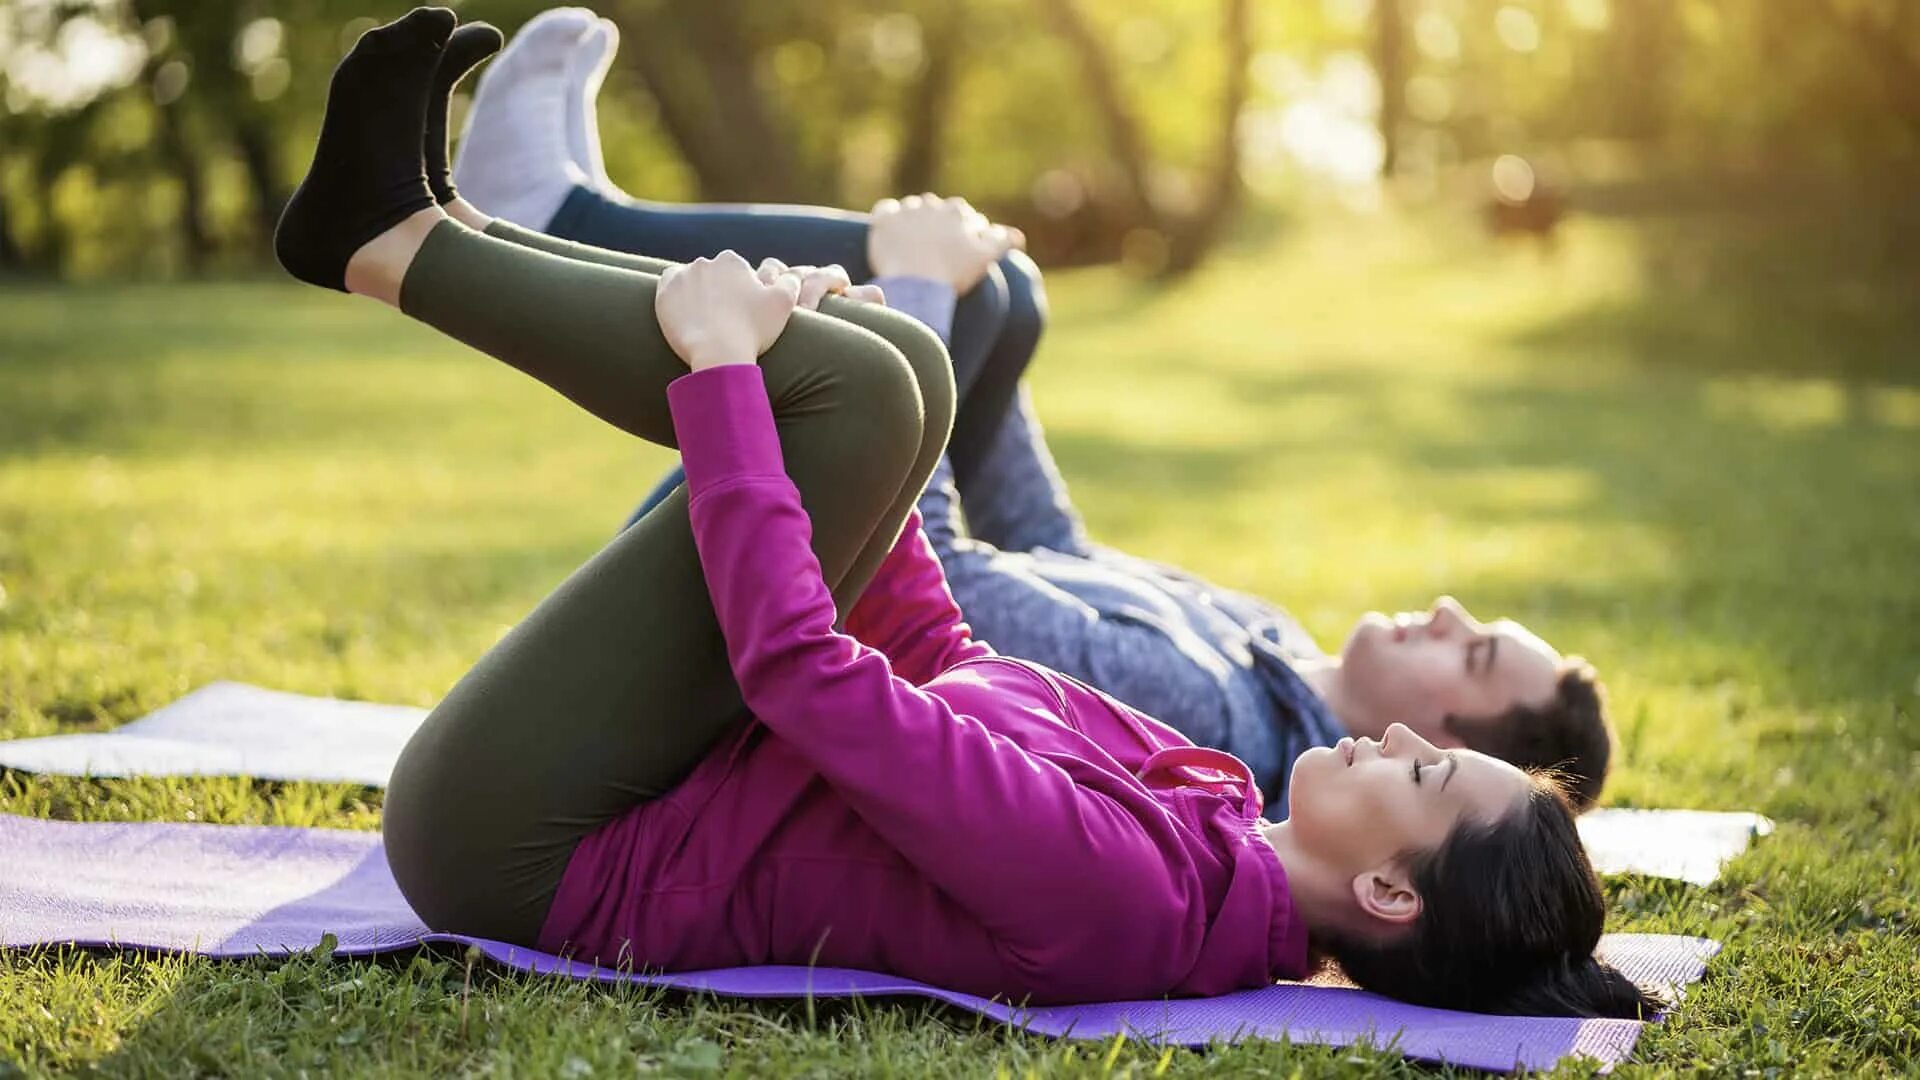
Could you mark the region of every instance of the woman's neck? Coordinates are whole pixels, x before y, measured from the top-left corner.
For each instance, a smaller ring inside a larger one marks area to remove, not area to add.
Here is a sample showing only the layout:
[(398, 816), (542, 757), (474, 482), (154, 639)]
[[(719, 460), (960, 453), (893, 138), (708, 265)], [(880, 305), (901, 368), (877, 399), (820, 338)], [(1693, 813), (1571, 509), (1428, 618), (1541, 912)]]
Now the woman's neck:
[(1264, 826), (1262, 835), (1274, 849), (1286, 873), (1289, 894), (1296, 914), (1305, 924), (1310, 938), (1334, 932), (1351, 933), (1359, 929), (1364, 920), (1354, 899), (1350, 880), (1341, 869), (1324, 864), (1301, 849), (1289, 823), (1284, 821)]

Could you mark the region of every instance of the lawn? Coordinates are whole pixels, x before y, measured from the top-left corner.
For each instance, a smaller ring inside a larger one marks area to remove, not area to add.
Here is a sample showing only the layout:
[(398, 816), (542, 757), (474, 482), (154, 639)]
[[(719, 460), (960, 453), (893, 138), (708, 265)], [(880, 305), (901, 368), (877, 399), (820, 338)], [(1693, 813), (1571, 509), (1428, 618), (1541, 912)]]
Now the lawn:
[[(1032, 383), (1061, 460), (1097, 537), (1287, 603), (1330, 646), (1360, 610), (1408, 608), (1448, 590), (1482, 615), (1509, 614), (1602, 667), (1622, 737), (1610, 804), (1760, 810), (1780, 827), (1711, 889), (1637, 880), (1610, 881), (1614, 929), (1703, 933), (1728, 944), (1703, 985), (1640, 1045), (1644, 1067), (1746, 1075), (1920, 1070), (1920, 406), (1920, 275), (1904, 250), (1873, 231), (1804, 234), (1774, 221), (1695, 213), (1573, 220), (1556, 252), (1500, 248), (1445, 222), (1332, 222), (1245, 243), (1180, 288), (1153, 294), (1100, 269), (1050, 277), (1054, 316)], [(340, 696), (430, 705), (488, 644), (601, 542), (670, 458), (603, 427), (527, 379), (369, 304), (288, 285), (0, 289), (0, 738), (111, 728), (217, 678)], [(0, 958), (0, 1071), (284, 1075), (313, 1071), (616, 1075), (652, 1068), (675, 1074), (1180, 1075), (1417, 1071), (1385, 1053), (1246, 1046), (1206, 1053), (1046, 1042), (918, 1005), (752, 1007), (501, 976), (450, 954), (380, 962), (139, 960), (62, 952)], [(0, 812), (89, 820), (188, 820), (378, 828), (381, 793), (344, 785), (89, 781), (0, 776)]]

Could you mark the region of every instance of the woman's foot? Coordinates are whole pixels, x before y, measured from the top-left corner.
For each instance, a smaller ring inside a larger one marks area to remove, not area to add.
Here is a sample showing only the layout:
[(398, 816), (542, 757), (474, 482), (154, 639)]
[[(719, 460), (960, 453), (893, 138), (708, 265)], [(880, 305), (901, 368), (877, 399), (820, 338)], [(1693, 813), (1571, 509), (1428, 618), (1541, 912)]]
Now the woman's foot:
[(483, 212), (534, 230), (544, 230), (572, 189), (588, 179), (569, 157), (567, 127), (570, 63), (576, 48), (600, 23), (593, 13), (581, 8), (558, 8), (541, 13), (519, 31), (481, 77), (454, 164), (453, 176), (464, 197)]
[(436, 68), (428, 106), (424, 153), (427, 182), (436, 202), (445, 207), (458, 197), (449, 166), (449, 114), (451, 95), (456, 85), (481, 62), (501, 49), (505, 39), (498, 29), (484, 22), (472, 22), (455, 29), (441, 53)]
[(422, 151), (436, 63), (457, 22), (453, 12), (444, 8), (418, 8), (395, 22), (366, 32), (333, 73), (323, 124), (310, 170), (282, 213), (273, 242), (280, 262), (296, 279), (347, 292), (347, 264), (364, 245), (435, 204), (426, 176)]

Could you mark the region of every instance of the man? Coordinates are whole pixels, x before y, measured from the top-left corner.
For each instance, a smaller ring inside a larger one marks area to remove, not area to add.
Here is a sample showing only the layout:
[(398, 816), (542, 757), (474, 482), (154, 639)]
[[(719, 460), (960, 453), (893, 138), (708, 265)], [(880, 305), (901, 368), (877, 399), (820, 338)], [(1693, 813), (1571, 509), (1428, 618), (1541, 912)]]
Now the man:
[[(1037, 267), (1015, 252), (979, 281), (926, 282), (903, 252), (870, 250), (865, 216), (805, 207), (670, 206), (626, 197), (607, 179), (599, 151), (594, 99), (616, 44), (613, 25), (580, 8), (545, 12), (522, 30), (482, 79), (454, 170), (459, 188), (480, 210), (560, 237), (682, 261), (730, 247), (749, 258), (845, 265), (854, 281), (881, 279), (890, 288), (951, 289), (955, 375), (961, 397), (950, 452), (920, 501), (921, 513), (955, 596), (978, 635), (1006, 655), (1031, 659), (1080, 679), (1251, 765), (1267, 796), (1270, 815), (1284, 815), (1287, 774), (1300, 752), (1347, 736), (1378, 738), (1392, 721), (1406, 723), (1439, 748), (1467, 746), (1527, 767), (1557, 769), (1581, 808), (1596, 800), (1609, 770), (1612, 739), (1595, 670), (1507, 619), (1483, 624), (1451, 597), (1440, 597), (1424, 613), (1361, 616), (1336, 655), (1327, 655), (1281, 609), (1184, 573), (1097, 545), (1086, 536), (1020, 381), (1045, 323), (1045, 300)], [(676, 471), (642, 504), (642, 513), (681, 480)], [(982, 226), (984, 220), (967, 208), (953, 215), (957, 228)]]

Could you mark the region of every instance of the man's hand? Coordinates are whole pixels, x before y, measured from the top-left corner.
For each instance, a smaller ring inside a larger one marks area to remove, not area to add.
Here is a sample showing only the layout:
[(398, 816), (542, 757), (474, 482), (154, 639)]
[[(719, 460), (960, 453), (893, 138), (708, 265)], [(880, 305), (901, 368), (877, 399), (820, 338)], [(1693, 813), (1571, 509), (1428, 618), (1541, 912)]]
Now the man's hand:
[(888, 198), (874, 205), (868, 239), (869, 261), (876, 276), (909, 276), (944, 282), (960, 294), (969, 290), (985, 276), (989, 267), (1010, 250), (1024, 245), (1024, 236), (1017, 230), (992, 223), (960, 197), (943, 199), (930, 193), (897, 200)]

